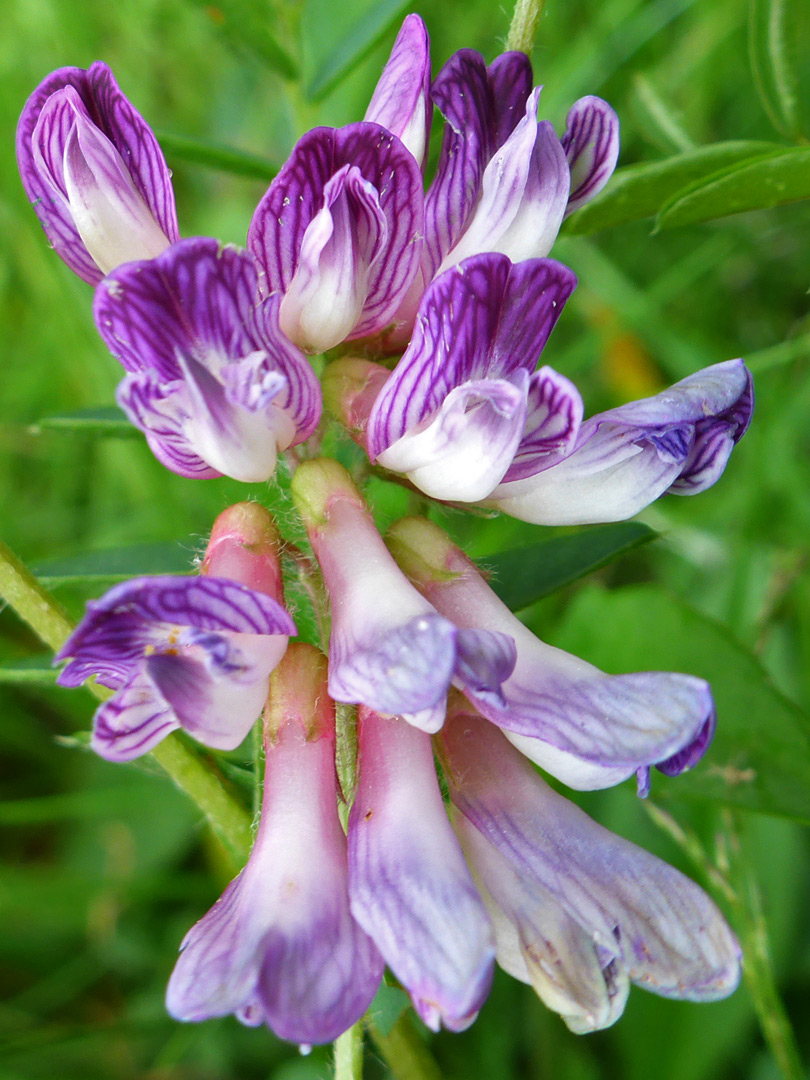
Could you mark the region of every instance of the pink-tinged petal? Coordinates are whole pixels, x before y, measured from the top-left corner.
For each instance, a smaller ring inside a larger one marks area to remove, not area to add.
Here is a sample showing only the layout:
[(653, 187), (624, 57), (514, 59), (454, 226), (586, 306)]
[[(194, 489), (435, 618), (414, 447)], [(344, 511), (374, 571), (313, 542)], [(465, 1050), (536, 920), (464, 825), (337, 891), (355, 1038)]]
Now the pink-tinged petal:
[(419, 165), (423, 164), (429, 138), (432, 116), (430, 97), (430, 42), (426, 27), (420, 16), (411, 13), (405, 19), (394, 44), (390, 57), (376, 86), (364, 120), (378, 124), (395, 134), (412, 154)]
[[(305, 235), (318, 214), (323, 211), (329, 183), (346, 165), (357, 170), (354, 190), (359, 209), (346, 205), (348, 232), (359, 229), (369, 237), (372, 219), (385, 222), (386, 232), (379, 245), (369, 244), (363, 258), (369, 261), (362, 271), (359, 266), (352, 281), (341, 281), (341, 288), (357, 292), (356, 280), (366, 274), (360, 314), (348, 338), (364, 337), (382, 329), (398, 309), (417, 270), (424, 216), (421, 172), (413, 156), (396, 137), (377, 124), (359, 123), (340, 129), (320, 128), (310, 131), (298, 144), (257, 208), (248, 233), (248, 248), (257, 258), (266, 275), (268, 292), (290, 290), (303, 257)], [(318, 224), (310, 242), (314, 249), (324, 236), (323, 224)], [(360, 191), (375, 191), (380, 218), (368, 195), (360, 196)], [(341, 294), (339, 307), (345, 305), (345, 297)]]
[(533, 74), (530, 60), (525, 53), (518, 51), (511, 51), (498, 55), (487, 69), (494, 100), (496, 125), (495, 146), (500, 147), (505, 143), (525, 113), (527, 102), (533, 88)]
[(499, 483), (510, 465), (524, 429), (528, 375), (520, 370), (509, 380), (479, 380), (465, 383), (451, 391), (433, 417), (402, 437), (376, 458), (379, 464), (393, 471), (405, 474), (417, 488), (436, 499), (472, 502), (485, 498)]
[(594, 197), (608, 182), (616, 166), (619, 152), (619, 121), (615, 111), (599, 97), (589, 96), (577, 101), (570, 109), (566, 119), (566, 131), (562, 139), (571, 174), (571, 190), (566, 211), (566, 217)]
[(514, 640), (518, 656), (513, 670), (500, 688), (500, 699), (460, 680), (458, 684), (470, 701), (526, 755), (572, 788), (589, 789), (614, 785), (646, 767), (663, 763), (688, 750), (689, 765), (706, 749), (706, 726), (715, 712), (710, 690), (704, 680), (685, 674), (653, 672), (611, 676), (580, 659), (542, 642), (517, 619), (491, 590), (472, 563), (439, 528), (421, 519), (406, 519), (393, 526), (387, 540), (397, 560), (437, 611), (461, 630), (484, 627)]
[(591, 417), (581, 427), (573, 452), (561, 461), (552, 461), (531, 477), (500, 485), (486, 503), (514, 516), (538, 524), (579, 524), (619, 520), (632, 516), (672, 487), (678, 494), (694, 494), (718, 480), (733, 446), (747, 428), (753, 406), (751, 376), (741, 359), (706, 368), (659, 394)]
[(610, 1027), (623, 1013), (630, 986), (626, 971), (609, 954), (600, 959), (599, 950), (585, 930), (565, 912), (550, 892), (534, 881), (525, 881), (505, 856), (479, 832), (463, 814), (454, 812), (453, 823), (468, 861), (475, 873), (479, 890), (486, 906), (495, 932), (497, 962), (508, 974), (532, 986), (545, 1005), (562, 1016), (567, 1026), (576, 1033), (585, 1033)]
[(477, 200), (484, 171), (494, 151), (494, 101), (486, 66), (481, 54), (466, 48), (452, 55), (431, 86), (431, 98), (446, 120), (440, 156), (435, 176), (425, 199), (425, 242), (424, 269), (426, 282), (432, 278), (445, 257), (461, 236)]
[(544, 366), (532, 375), (528, 388), (526, 421), (520, 443), (504, 478), (504, 483), (524, 478), (567, 456), (573, 449), (581, 426), (583, 410), (582, 399), (573, 383), (549, 367)]
[(109, 348), (130, 374), (119, 388), (118, 401), (131, 420), (145, 432), (151, 448), (161, 462), (182, 475), (201, 477), (225, 474), (250, 483), (266, 480), (275, 470), (278, 452), (309, 437), (320, 419), (320, 386), (306, 358), (283, 334), (279, 325), (279, 296), (259, 301), (257, 267), (250, 256), (232, 247), (221, 248), (214, 239), (200, 238), (179, 242), (153, 261), (129, 264), (114, 271), (97, 288), (94, 310), (97, 327)]
[[(179, 1020), (196, 1021), (233, 1012), (251, 1027), (264, 1021), (278, 1036), (303, 1045), (332, 1041), (364, 1013), (379, 985), (384, 962), (373, 944), (352, 917), (349, 908), (346, 842), (337, 814), (337, 784), (334, 765), (334, 715), (323, 686), (323, 664), (316, 676), (292, 687), (289, 677), (273, 684), (290, 707), (284, 710), (289, 717), (265, 737), (266, 773), (261, 822), (249, 863), (210, 912), (187, 935), (167, 989), (167, 1008)], [(298, 646), (280, 673), (296, 674), (303, 646)]]
[[(80, 232), (93, 228), (90, 219), (109, 210), (108, 195), (125, 200), (119, 235), (105, 226), (101, 248), (90, 242), (108, 268), (120, 254), (125, 261), (144, 257), (179, 237), (170, 175), (158, 143), (146, 122), (121, 92), (108, 66), (98, 61), (87, 70), (66, 67), (50, 74), (30, 97), (23, 110), (17, 130), (17, 155), (23, 184), (52, 245), (73, 271), (93, 285), (103, 277), (102, 268), (87, 248)], [(83, 231), (78, 228), (75, 209), (84, 219)]]
[(302, 240), (297, 267), (280, 307), (281, 328), (289, 338), (308, 352), (315, 353), (326, 351), (347, 338), (359, 320), (368, 295), (369, 279), (375, 263), (387, 241), (387, 222), (381, 208), (377, 191), (355, 166), (345, 165), (324, 186), (323, 205), (307, 227)]
[(446, 255), (440, 267), (441, 271), (476, 253), (494, 251), (503, 253), (516, 262), (547, 255), (558, 233), (568, 200), (570, 176), (565, 153), (550, 122), (537, 122), (538, 87), (529, 97), (525, 114), (505, 143), (491, 158), (481, 180), (480, 197), (462, 235)]
[(501, 687), (511, 676), (517, 662), (517, 650), (515, 640), (507, 634), (479, 629), (460, 629), (457, 633), (457, 651), (458, 655), (455, 672), (457, 685), (489, 701), (495, 708), (505, 708), (507, 704)]
[(464, 1030), (474, 1019), (490, 988), (493, 966), (492, 930), (448, 820), (437, 779), (429, 736), (396, 718), (387, 719), (361, 707), (359, 714), (359, 785), (349, 820), (349, 891), (353, 916), (376, 943), (391, 970), (409, 992), (420, 1018), (435, 1032), (441, 1025), (453, 1031)]
[(553, 791), (491, 725), (467, 712), (454, 712), (438, 739), (452, 800), (471, 825), (508, 861), (524, 894), (517, 902), (525, 904), (527, 890), (539, 885), (541, 905), (545, 906), (549, 894), (569, 917), (583, 929), (596, 947), (603, 967), (612, 957), (633, 982), (660, 995), (696, 1001), (709, 1001), (727, 996), (736, 988), (740, 977), (740, 949), (718, 908), (702, 890), (674, 868), (596, 824), (583, 811)]
[(256, 502), (241, 502), (228, 507), (219, 514), (214, 522), (200, 567), (200, 573), (205, 576), (230, 580), (253, 590), (264, 593), (283, 606), (284, 598), (281, 559), (282, 538), (269, 511)]
[(126, 762), (147, 753), (168, 734), (180, 726), (178, 721), (167, 702), (163, 699), (152, 681), (144, 671), (137, 674), (109, 700), (102, 704), (95, 714), (91, 748), (102, 757), (112, 762)]
[(376, 399), (369, 418), (367, 438), (368, 451), (373, 460), (404, 435), (431, 419), (454, 389), (472, 381), (487, 379), (508, 379), (519, 370), (531, 372), (577, 280), (569, 269), (551, 260), (532, 260), (513, 266), (504, 255), (484, 254), (470, 259), (437, 278), (425, 293), (409, 348)]

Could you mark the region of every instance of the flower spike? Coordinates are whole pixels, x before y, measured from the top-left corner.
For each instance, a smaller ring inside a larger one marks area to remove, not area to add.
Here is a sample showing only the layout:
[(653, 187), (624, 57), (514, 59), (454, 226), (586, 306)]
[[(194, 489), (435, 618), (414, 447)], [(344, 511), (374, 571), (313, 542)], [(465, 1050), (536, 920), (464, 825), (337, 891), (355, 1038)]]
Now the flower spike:
[(170, 173), (153, 132), (121, 91), (108, 65), (97, 61), (87, 70), (65, 67), (50, 74), (30, 97), (23, 110), (17, 130), (17, 156), (23, 184), (46, 233), (58, 254), (77, 275), (94, 285), (119, 264), (157, 256), (179, 237)]

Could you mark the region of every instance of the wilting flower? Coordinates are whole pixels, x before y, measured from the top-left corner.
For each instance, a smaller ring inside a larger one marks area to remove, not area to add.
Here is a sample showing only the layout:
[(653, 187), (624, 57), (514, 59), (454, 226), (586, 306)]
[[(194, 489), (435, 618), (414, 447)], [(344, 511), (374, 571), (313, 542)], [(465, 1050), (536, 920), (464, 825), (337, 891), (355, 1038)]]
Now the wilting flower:
[(171, 470), (189, 478), (227, 475), (246, 482), (266, 481), (275, 471), (278, 452), (307, 439), (317, 426), (321, 410), (319, 383), (307, 360), (279, 329), (279, 295), (258, 300), (257, 268), (249, 254), (205, 237), (179, 241), (158, 258), (123, 266), (109, 275), (97, 289), (94, 310), (97, 327), (107, 345), (128, 372), (118, 391), (118, 401), (132, 422), (143, 431), (155, 456)]
[[(55, 658), (70, 661), (57, 678), (62, 686), (78, 686), (91, 676), (116, 692), (96, 710), (91, 747), (108, 760), (127, 761), (146, 753), (170, 732), (181, 727), (199, 741), (217, 749), (232, 750), (245, 738), (266, 701), (270, 673), (283, 655), (296, 626), (281, 604), (276, 532), (265, 510), (246, 503), (225, 512), (216, 523), (203, 569), (209, 573), (229, 572), (232, 577), (140, 577), (114, 587), (100, 600), (89, 603), (86, 615)], [(277, 588), (278, 599), (258, 589)], [(254, 587), (239, 582), (245, 577)]]
[(732, 994), (740, 979), (740, 948), (720, 912), (705, 893), (681, 873), (631, 843), (610, 833), (549, 787), (504, 737), (459, 699), (451, 707), (437, 745), (456, 812), (452, 818), (494, 924), (498, 962), (508, 973), (532, 985), (547, 1006), (561, 1014), (569, 1027), (579, 1033), (610, 1026), (623, 1011), (630, 981), (662, 996), (707, 1002)]
[(443, 723), (447, 690), (453, 680), (497, 705), (501, 701), (500, 686), (514, 667), (514, 644), (508, 636), (473, 627), (461, 630), (441, 615), (406, 579), (387, 550), (366, 507), (347, 473), (335, 461), (320, 459), (303, 463), (293, 476), (292, 493), (320, 565), (331, 605), (331, 631), (329, 647), (329, 694), (337, 701), (363, 704), (381, 713), (401, 716), (427, 732), (436, 731)]
[(23, 184), (51, 244), (70, 268), (91, 285), (124, 262), (155, 257), (178, 238), (175, 204), (169, 172), (156, 138), (146, 122), (121, 92), (107, 64), (96, 62), (87, 70), (66, 67), (50, 74), (30, 97), (22, 113), (17, 132), (17, 156)]
[(636, 401), (594, 416), (583, 422), (569, 454), (560, 458), (544, 458), (530, 453), (515, 461), (504, 481), (484, 502), (515, 517), (538, 524), (566, 525), (616, 521), (632, 516), (667, 491), (688, 496), (705, 490), (720, 478), (733, 448), (749, 426), (754, 401), (752, 376), (742, 360), (737, 359), (712, 366), (691, 375), (653, 397)]
[(577, 279), (564, 265), (547, 259), (532, 259), (513, 266), (504, 255), (488, 254), (473, 257), (436, 278), (422, 300), (411, 344), (373, 404), (367, 426), (367, 448), (371, 461), (406, 475), (417, 487), (435, 498), (471, 502), (485, 498), (506, 475), (514, 460), (532, 454), (536, 459), (565, 456), (577, 436), (582, 410), (580, 395), (569, 381), (546, 366), (535, 372), (538, 358)]
[(395, 717), (385, 718), (361, 706), (358, 713), (359, 785), (349, 820), (349, 891), (353, 916), (376, 943), (391, 970), (410, 993), (417, 1013), (431, 1029), (462, 1030), (471, 1024), (488, 993), (492, 979), (494, 947), (491, 925), (451, 828), (439, 788), (429, 735)]
[(308, 352), (323, 352), (344, 340), (372, 335), (387, 325), (405, 295), (417, 269), (424, 215), (421, 171), (415, 159), (398, 138), (376, 123), (361, 122), (339, 129), (315, 128), (303, 137), (257, 207), (249, 229), (247, 245), (264, 271), (267, 291), (282, 293), (279, 315), (281, 329), (296, 344)]
[(611, 786), (637, 773), (641, 794), (648, 790), (650, 765), (673, 776), (695, 764), (706, 750), (715, 729), (715, 711), (710, 689), (704, 680), (685, 674), (654, 672), (609, 676), (585, 661), (542, 642), (515, 617), (487, 585), (472, 562), (438, 527), (423, 519), (404, 519), (392, 527), (387, 540), (398, 562), (439, 613), (461, 629), (481, 625), (516, 642), (516, 664), (501, 686), (498, 703), (469, 686), (460, 686), (467, 698), (527, 756), (574, 789), (590, 789)]
[(380, 983), (384, 964), (377, 950), (350, 913), (347, 880), (346, 840), (338, 818), (335, 755), (334, 706), (325, 693), (325, 660), (311, 645), (293, 644), (273, 677), (265, 730), (265, 779), (261, 823), (248, 863), (205, 917), (187, 934), (167, 990), (167, 1010), (178, 1020), (197, 1021), (233, 1013), (246, 1025), (266, 1024), (280, 1037), (303, 1044), (330, 1042), (359, 1019), (370, 1003)]

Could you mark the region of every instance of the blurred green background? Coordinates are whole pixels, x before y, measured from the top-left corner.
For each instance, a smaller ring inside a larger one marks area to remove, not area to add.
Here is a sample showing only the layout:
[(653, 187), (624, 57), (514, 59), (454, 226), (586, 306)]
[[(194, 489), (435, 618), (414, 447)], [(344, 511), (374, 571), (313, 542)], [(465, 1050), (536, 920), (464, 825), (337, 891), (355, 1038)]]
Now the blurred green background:
[[(649, 218), (584, 236), (563, 235), (552, 253), (576, 269), (581, 280), (543, 359), (577, 381), (591, 412), (652, 392), (702, 366), (743, 355), (755, 372), (758, 403), (753, 426), (716, 488), (694, 499), (665, 498), (642, 516), (661, 536), (527, 609), (526, 619), (543, 636), (613, 671), (663, 667), (704, 674), (715, 683), (720, 711), (718, 745), (693, 776), (674, 781), (654, 777), (652, 798), (692, 831), (712, 856), (717, 842), (742, 845), (729, 873), (740, 896), (758, 881), (779, 987), (806, 1062), (810, 1056), (810, 881), (805, 824), (809, 821), (810, 585), (806, 571), (810, 530), (810, 202), (797, 203), (657, 232)], [(511, 12), (487, 0), (406, 5), (362, 0), (289, 2), (172, 0), (5, 0), (0, 48), (0, 235), (7, 250), (0, 266), (0, 327), (4, 356), (0, 413), (1, 537), (29, 563), (132, 545), (133, 573), (172, 549), (179, 566), (200, 551), (216, 512), (247, 495), (277, 504), (279, 494), (226, 481), (191, 482), (170, 474), (154, 461), (141, 437), (104, 437), (37, 424), (44, 418), (111, 403), (119, 371), (94, 332), (90, 291), (50, 250), (19, 185), (13, 153), (14, 124), (29, 92), (53, 68), (107, 60), (122, 88), (159, 133), (233, 147), (279, 164), (307, 127), (359, 120), (404, 12), (419, 10), (432, 36), (434, 71), (459, 47), (476, 47), (490, 60), (503, 48)], [(232, 871), (191, 805), (149, 766), (116, 767), (97, 760), (68, 737), (88, 728), (94, 704), (88, 694), (60, 692), (35, 668), (21, 680), (20, 664), (45, 652), (11, 611), (0, 614), (0, 781), (3, 871), (0, 882), (0, 1076), (3, 1080), (270, 1080), (308, 1080), (329, 1075), (328, 1049), (303, 1058), (264, 1030), (244, 1030), (233, 1018), (182, 1027), (165, 1017), (162, 995), (182, 935), (213, 902)], [(723, 140), (760, 140), (806, 145), (810, 99), (808, 7), (789, 34), (799, 80), (798, 128), (776, 132), (752, 76), (748, 7), (739, 0), (548, 0), (533, 57), (544, 113), (561, 131), (567, 107), (581, 94), (598, 93), (614, 105), (623, 125), (621, 165), (655, 161)], [(768, 1080), (781, 1074), (757, 1023), (749, 989), (710, 1007), (664, 1001), (636, 989), (614, 1030), (576, 1038), (522, 986), (500, 975), (480, 1018), (468, 1032), (429, 1039), (447, 1078), (622, 1080)], [(183, 233), (241, 243), (265, 182), (192, 163), (177, 141), (167, 140)], [(654, 826), (629, 785), (581, 799), (598, 819), (702, 879), (674, 842)], [(561, 532), (443, 512), (442, 521), (481, 558)], [(409, 509), (400, 491), (376, 481), (372, 488), (383, 520)], [(278, 75), (272, 41), (279, 40), (301, 61), (300, 80)], [(55, 587), (74, 617), (102, 585)], [(387, 1074), (373, 1048), (366, 1066), (370, 1078)], [(758, 807), (760, 812), (726, 811), (722, 802)]]

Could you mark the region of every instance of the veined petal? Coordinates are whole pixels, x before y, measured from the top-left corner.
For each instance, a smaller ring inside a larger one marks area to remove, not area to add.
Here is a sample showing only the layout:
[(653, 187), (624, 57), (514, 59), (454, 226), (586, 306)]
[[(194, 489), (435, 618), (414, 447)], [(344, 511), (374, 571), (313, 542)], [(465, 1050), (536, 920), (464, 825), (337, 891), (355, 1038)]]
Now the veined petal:
[[(315, 128), (299, 141), (287, 162), (266, 193), (254, 215), (248, 235), (248, 247), (265, 271), (268, 291), (286, 293), (291, 287), (303, 259), (327, 242), (322, 221), (310, 236), (311, 251), (304, 252), (304, 239), (311, 224), (324, 207), (327, 186), (345, 166), (356, 179), (352, 181), (355, 204), (345, 204), (348, 232), (362, 231), (367, 240), (373, 223), (384, 220), (386, 231), (378, 247), (370, 243), (364, 255), (373, 252), (372, 262), (362, 268), (366, 283), (362, 290), (356, 281), (360, 312), (348, 338), (364, 337), (383, 329), (399, 307), (418, 268), (424, 217), (421, 173), (414, 157), (396, 137), (375, 123), (358, 123), (341, 129)], [(369, 192), (376, 192), (374, 204)]]
[(458, 685), (487, 700), (495, 707), (505, 708), (506, 704), (501, 685), (512, 675), (517, 659), (517, 650), (515, 640), (507, 634), (479, 629), (462, 629), (457, 632), (457, 660), (455, 674)]
[(750, 374), (741, 359), (712, 366), (685, 379), (660, 394), (592, 417), (581, 426), (573, 453), (530, 477), (501, 484), (486, 502), (518, 518), (540, 524), (578, 524), (620, 520), (631, 516), (672, 487), (680, 494), (692, 494), (714, 483), (722, 472), (731, 449), (745, 431), (754, 405)]
[(527, 102), (533, 88), (533, 76), (531, 62), (526, 54), (520, 51), (508, 51), (497, 56), (489, 66), (487, 70), (494, 100), (496, 125), (495, 146), (500, 147), (506, 142), (525, 113)]
[(613, 957), (635, 983), (664, 996), (705, 1002), (726, 996), (735, 990), (740, 978), (740, 949), (714, 902), (696, 885), (669, 865), (602, 828), (577, 807), (552, 790), (495, 729), (480, 718), (459, 712), (446, 724), (438, 741), (453, 801), (474, 828), (508, 860), (519, 881), (529, 888), (539, 885), (585, 931), (598, 950), (601, 963)]
[(424, 22), (417, 14), (409, 14), (405, 19), (394, 44), (390, 57), (376, 86), (364, 120), (378, 124), (395, 134), (412, 154), (419, 165), (423, 164), (431, 127), (432, 111), (430, 100), (430, 41)]
[(422, 301), (410, 346), (376, 399), (370, 413), (367, 432), (368, 451), (373, 461), (399, 439), (436, 414), (452, 391), (466, 383), (484, 379), (508, 379), (521, 370), (531, 372), (577, 280), (567, 268), (551, 260), (530, 260), (514, 266), (501, 254), (483, 254), (470, 259), (437, 278), (428, 289)]
[(562, 1016), (567, 1026), (578, 1034), (603, 1029), (614, 1023), (623, 1012), (630, 986), (625, 969), (609, 954), (602, 963), (597, 947), (583, 928), (565, 912), (550, 892), (536, 882), (523, 879), (504, 855), (479, 832), (463, 814), (454, 812), (453, 823), (468, 861), (476, 875), (478, 887), (494, 926), (497, 962), (510, 975), (532, 986), (545, 1005)]
[(508, 469), (524, 429), (528, 375), (520, 370), (509, 380), (479, 380), (465, 383), (450, 391), (437, 413), (427, 422), (405, 435), (377, 457), (378, 464), (397, 472), (406, 474), (415, 485), (433, 498), (469, 502), (481, 500), (496, 487)]
[(107, 760), (117, 762), (129, 761), (148, 752), (169, 733), (180, 726), (169, 704), (164, 700), (147, 674), (142, 672), (136, 674), (110, 699), (102, 704), (95, 714), (91, 747), (94, 751)]
[(536, 88), (527, 100), (526, 113), (502, 147), (492, 157), (482, 177), (480, 199), (461, 237), (444, 258), (440, 271), (478, 252), (496, 251), (507, 255), (515, 262), (547, 255), (558, 233), (568, 200), (570, 175), (565, 153), (551, 123), (537, 121), (537, 108), (540, 89)]
[(604, 188), (614, 171), (619, 153), (619, 120), (613, 109), (603, 100), (594, 96), (587, 96), (574, 103), (566, 117), (566, 131), (562, 139), (571, 174), (571, 189), (565, 217), (589, 201)]
[[(87, 71), (77, 68), (62, 68), (49, 75), (31, 96), (23, 110), (17, 130), (17, 156), (24, 187), (46, 233), (57, 252), (74, 272), (93, 285), (102, 278), (102, 271), (88, 251), (76, 226), (65, 182), (65, 150), (72, 132), (75, 137), (78, 114), (82, 117), (86, 137), (88, 124), (97, 130), (91, 139), (99, 148), (102, 139), (108, 141), (117, 164), (121, 163), (137, 195), (154, 220), (156, 233), (147, 222), (148, 234), (159, 241), (161, 233), (167, 243), (178, 239), (175, 205), (169, 171), (153, 132), (120, 90), (108, 66), (97, 61)], [(129, 259), (143, 257), (137, 246), (123, 249)], [(108, 160), (112, 160), (110, 152), (105, 150)]]
[(285, 334), (308, 352), (323, 352), (347, 338), (357, 323), (367, 299), (369, 280), (374, 264), (387, 240), (387, 222), (381, 208), (377, 191), (356, 166), (345, 165), (325, 184), (322, 207), (309, 223), (302, 239), (298, 264), (280, 307), (281, 327)]
[(583, 409), (582, 400), (574, 384), (548, 366), (544, 366), (531, 376), (527, 396), (527, 411), (524, 429), (519, 445), (504, 479), (505, 483), (524, 478), (567, 456), (575, 445), (581, 424)]
[(410, 993), (418, 1014), (433, 1031), (443, 1025), (451, 1030), (463, 1030), (473, 1021), (490, 988), (493, 965), (492, 933), (487, 916), (448, 821), (437, 780), (429, 736), (396, 718), (387, 719), (361, 707), (359, 715), (359, 786), (349, 821), (349, 886), (352, 914), (378, 946), (390, 968)]

